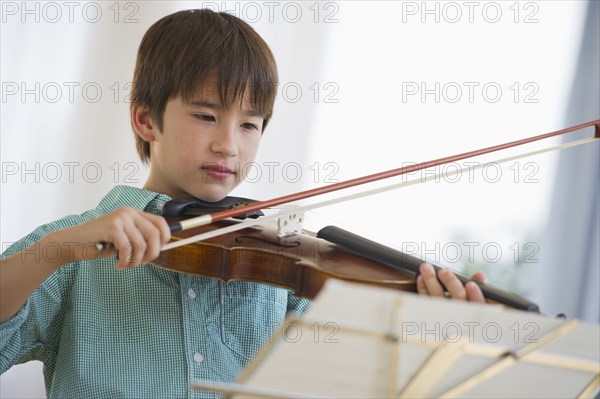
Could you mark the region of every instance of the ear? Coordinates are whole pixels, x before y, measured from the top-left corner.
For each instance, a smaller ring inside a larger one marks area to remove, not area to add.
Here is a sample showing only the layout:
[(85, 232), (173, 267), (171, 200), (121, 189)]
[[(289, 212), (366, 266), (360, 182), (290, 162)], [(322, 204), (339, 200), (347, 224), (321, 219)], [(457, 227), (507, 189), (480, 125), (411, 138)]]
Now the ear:
[(154, 141), (160, 132), (155, 122), (151, 117), (149, 109), (146, 105), (138, 104), (133, 104), (131, 108), (131, 121), (132, 127), (136, 134), (146, 142), (150, 142)]

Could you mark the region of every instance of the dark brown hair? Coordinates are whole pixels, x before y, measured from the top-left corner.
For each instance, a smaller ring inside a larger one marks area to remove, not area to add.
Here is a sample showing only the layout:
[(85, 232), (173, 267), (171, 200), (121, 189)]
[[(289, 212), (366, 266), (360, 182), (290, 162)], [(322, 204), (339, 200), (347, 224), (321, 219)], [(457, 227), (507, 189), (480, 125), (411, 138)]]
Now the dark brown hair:
[[(228, 13), (219, 13), (206, 9), (181, 11), (167, 16), (154, 23), (145, 34), (139, 47), (132, 87), (131, 105), (144, 105), (148, 107), (152, 118), (162, 131), (164, 113), (168, 100), (178, 95), (187, 101), (193, 99), (199, 87), (211, 73), (216, 72), (217, 76), (216, 89), (224, 106), (229, 107), (233, 102), (243, 100), (244, 93), (249, 89), (250, 102), (264, 116), (263, 131), (271, 117), (277, 89), (278, 78), (276, 65), (273, 55), (268, 46), (249, 24)], [(147, 163), (150, 157), (150, 145), (136, 134), (136, 147), (142, 162)]]

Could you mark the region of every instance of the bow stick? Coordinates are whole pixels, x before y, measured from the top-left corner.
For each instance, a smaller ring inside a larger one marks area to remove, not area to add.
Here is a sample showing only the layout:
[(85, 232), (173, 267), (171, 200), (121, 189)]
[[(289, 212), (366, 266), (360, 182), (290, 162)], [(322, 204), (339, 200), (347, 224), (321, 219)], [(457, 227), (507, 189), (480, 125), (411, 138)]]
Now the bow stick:
[(495, 161), (448, 171), (442, 173), (430, 174), (425, 178), (411, 180), (344, 196), (315, 203), (281, 210), (271, 215), (262, 216), (255, 219), (247, 219), (239, 223), (218, 229), (202, 233), (165, 244), (161, 249), (161, 251), (172, 249), (195, 242), (197, 242), (247, 228), (264, 223), (268, 221), (287, 217), (287, 216), (356, 199), (365, 197), (431, 181), (440, 177), (448, 177), (464, 173), (464, 172), (478, 170), (489, 166), (492, 164), (503, 164), (514, 160), (560, 149), (568, 148), (588, 143), (598, 139), (594, 137), (560, 145), (523, 154), (500, 159)]
[(339, 190), (406, 174), (456, 161), (494, 152), (513, 147), (569, 133), (589, 127), (595, 126), (595, 132), (594, 139), (600, 139), (600, 119), (557, 131), (481, 149), (433, 160), (373, 174), (324, 186), (263, 201), (257, 202), (243, 206), (196, 217), (178, 222), (170, 226), (172, 232), (185, 230), (210, 224), (225, 219), (268, 208)]

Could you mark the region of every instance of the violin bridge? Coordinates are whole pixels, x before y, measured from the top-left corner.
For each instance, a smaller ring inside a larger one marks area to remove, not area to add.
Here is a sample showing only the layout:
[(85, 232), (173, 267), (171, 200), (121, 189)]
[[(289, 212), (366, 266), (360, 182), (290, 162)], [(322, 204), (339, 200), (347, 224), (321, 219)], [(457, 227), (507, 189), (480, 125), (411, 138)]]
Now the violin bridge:
[(302, 225), (304, 218), (304, 212), (293, 212), (293, 208), (300, 208), (297, 206), (287, 206), (282, 210), (287, 214), (277, 219), (277, 237), (281, 239), (286, 237), (295, 236), (302, 232)]

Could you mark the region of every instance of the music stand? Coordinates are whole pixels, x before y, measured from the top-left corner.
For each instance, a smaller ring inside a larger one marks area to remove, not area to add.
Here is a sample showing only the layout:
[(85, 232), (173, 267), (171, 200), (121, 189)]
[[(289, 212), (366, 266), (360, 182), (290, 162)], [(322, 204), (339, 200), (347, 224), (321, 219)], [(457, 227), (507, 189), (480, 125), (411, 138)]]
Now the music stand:
[(597, 394), (600, 381), (600, 325), (511, 310), (503, 307), (424, 297), (409, 293), (334, 280), (330, 280), (315, 299), (310, 309), (300, 318), (288, 318), (256, 356), (234, 385), (200, 380), (191, 384), (192, 389), (217, 391), (236, 398), (327, 398), (385, 398), (430, 397), (492, 398), (505, 397), (531, 398), (550, 397), (592, 397)]

